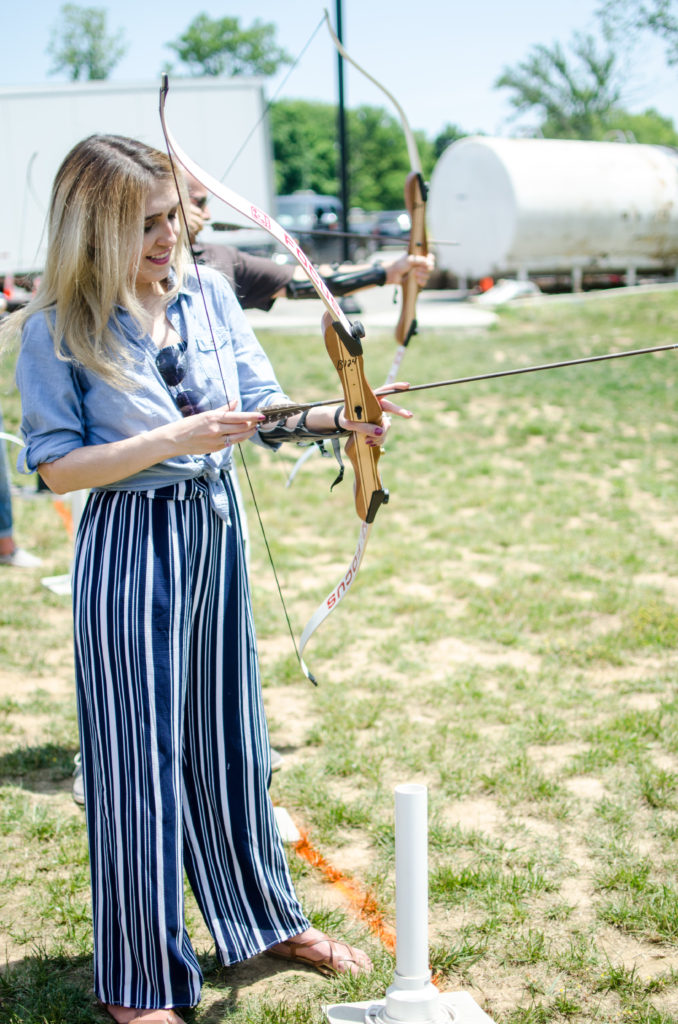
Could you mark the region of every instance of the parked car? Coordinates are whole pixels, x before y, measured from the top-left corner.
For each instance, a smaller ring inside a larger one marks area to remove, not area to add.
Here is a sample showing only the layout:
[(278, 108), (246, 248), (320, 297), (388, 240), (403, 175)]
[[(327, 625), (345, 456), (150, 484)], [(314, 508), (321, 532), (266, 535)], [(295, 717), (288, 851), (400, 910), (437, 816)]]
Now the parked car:
[(289, 195), (281, 195), (276, 198), (276, 218), (289, 234), (295, 238), (306, 255), (315, 263), (334, 262), (341, 259), (341, 248), (342, 240), (337, 233), (341, 231), (343, 209), (341, 201), (335, 197), (318, 194), (312, 191), (300, 191)]
[(394, 246), (402, 247), (408, 243), (411, 227), (411, 219), (407, 210), (389, 210), (377, 212), (372, 224), (372, 237), (379, 248)]
[[(344, 259), (344, 245), (347, 240), (348, 259), (352, 261), (362, 261), (374, 247), (368, 234), (356, 231), (358, 237), (345, 239), (343, 233), (343, 205), (338, 198), (309, 191), (301, 191), (288, 195), (281, 195), (276, 198), (276, 219), (297, 241), (308, 257), (315, 263), (338, 263)], [(349, 231), (354, 231), (350, 224)]]

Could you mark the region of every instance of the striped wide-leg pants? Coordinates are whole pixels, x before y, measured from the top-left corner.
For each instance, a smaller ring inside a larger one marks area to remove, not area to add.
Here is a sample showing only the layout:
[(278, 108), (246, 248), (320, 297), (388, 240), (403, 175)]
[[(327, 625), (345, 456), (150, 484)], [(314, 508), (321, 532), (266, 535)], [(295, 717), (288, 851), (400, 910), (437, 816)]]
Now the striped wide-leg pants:
[(183, 897), (184, 869), (215, 943), (218, 957), (225, 965), (245, 959), (309, 927), (293, 889), (268, 794), (270, 756), (259, 682), (256, 645), (237, 508), (229, 478), (224, 477), (232, 521), (228, 526), (212, 509), (204, 482), (191, 481), (148, 493), (120, 491), (92, 492), (81, 521), (76, 548), (73, 580), (76, 675), (92, 882), (96, 995), (105, 1003), (147, 1008), (194, 1005), (199, 999), (202, 975), (185, 927)]

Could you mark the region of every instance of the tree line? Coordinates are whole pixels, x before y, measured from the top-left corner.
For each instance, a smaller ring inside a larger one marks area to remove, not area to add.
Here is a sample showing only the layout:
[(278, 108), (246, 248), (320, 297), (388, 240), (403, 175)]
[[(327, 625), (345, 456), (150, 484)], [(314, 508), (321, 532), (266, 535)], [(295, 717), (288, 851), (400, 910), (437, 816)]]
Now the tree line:
[[(596, 12), (600, 35), (576, 32), (567, 44), (534, 45), (521, 62), (501, 70), (493, 86), (508, 92), (517, 133), (533, 137), (593, 140), (615, 139), (678, 147), (678, 134), (671, 119), (652, 109), (632, 115), (624, 106), (625, 87), (633, 61), (647, 36), (662, 41), (668, 66), (678, 66), (678, 0), (603, 0)], [(271, 103), (269, 113), (274, 152), (276, 193), (283, 194), (307, 188), (323, 194), (338, 194), (336, 107), (330, 104), (292, 99)], [(276, 42), (276, 26), (257, 19), (247, 28), (234, 17), (213, 18), (198, 13), (178, 39), (165, 44), (179, 64), (178, 70), (169, 61), (163, 70), (193, 75), (273, 75), (292, 59)], [(383, 108), (364, 105), (346, 112), (349, 147), (352, 203), (367, 210), (401, 208), (403, 179), (410, 167), (400, 121)], [(107, 79), (127, 50), (122, 31), (108, 31), (106, 9), (63, 4), (47, 49), (52, 61), (51, 74), (67, 74), (73, 81)], [(441, 152), (452, 142), (468, 134), (460, 125), (448, 124), (433, 138), (415, 132), (425, 177), (429, 175)]]

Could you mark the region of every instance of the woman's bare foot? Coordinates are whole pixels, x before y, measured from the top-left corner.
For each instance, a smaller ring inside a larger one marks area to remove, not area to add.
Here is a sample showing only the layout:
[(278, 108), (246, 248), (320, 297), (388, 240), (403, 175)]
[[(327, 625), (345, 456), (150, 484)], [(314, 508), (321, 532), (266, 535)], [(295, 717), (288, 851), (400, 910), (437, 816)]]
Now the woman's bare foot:
[(353, 975), (372, 972), (372, 961), (362, 950), (355, 948), (340, 940), (334, 939), (315, 928), (310, 928), (305, 932), (279, 943), (266, 951), (271, 955), (292, 962), (301, 963), (314, 968), (326, 975), (334, 975), (338, 973), (349, 973)]

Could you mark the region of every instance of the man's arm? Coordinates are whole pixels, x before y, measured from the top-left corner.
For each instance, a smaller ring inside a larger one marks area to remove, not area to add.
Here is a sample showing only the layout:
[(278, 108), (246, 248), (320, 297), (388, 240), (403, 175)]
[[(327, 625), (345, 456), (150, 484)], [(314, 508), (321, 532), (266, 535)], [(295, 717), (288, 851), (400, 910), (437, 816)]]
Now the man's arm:
[[(388, 284), (399, 285), (411, 272), (415, 275), (419, 287), (424, 288), (435, 265), (434, 255), (415, 256), (405, 253), (387, 263), (372, 263), (360, 265), (351, 265), (339, 269), (332, 273), (330, 268), (320, 268), (320, 272), (330, 291), (337, 296), (343, 296), (370, 287)], [(299, 274), (295, 273), (285, 289), (277, 293), (274, 298), (285, 296), (290, 299), (297, 299), (317, 297), (310, 281), (303, 276), (303, 271), (299, 268)]]

